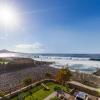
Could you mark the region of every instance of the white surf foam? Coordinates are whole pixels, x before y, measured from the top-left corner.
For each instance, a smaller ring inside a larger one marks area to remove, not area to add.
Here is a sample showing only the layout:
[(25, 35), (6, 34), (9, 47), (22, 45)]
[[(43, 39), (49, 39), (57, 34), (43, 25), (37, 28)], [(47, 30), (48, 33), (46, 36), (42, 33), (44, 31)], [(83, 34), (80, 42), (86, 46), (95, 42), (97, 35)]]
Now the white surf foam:
[(70, 66), (74, 66), (73, 69), (75, 69), (79, 68), (79, 70), (83, 70), (88, 71), (89, 69), (92, 73), (94, 70), (94, 72), (98, 69), (100, 68), (100, 61), (92, 61), (88, 59), (90, 58), (83, 58), (69, 57), (44, 57), (42, 56), (38, 58), (33, 58), (36, 60), (41, 61), (54, 62), (56, 63), (50, 66), (57, 68), (61, 68), (63, 66), (69, 65)]

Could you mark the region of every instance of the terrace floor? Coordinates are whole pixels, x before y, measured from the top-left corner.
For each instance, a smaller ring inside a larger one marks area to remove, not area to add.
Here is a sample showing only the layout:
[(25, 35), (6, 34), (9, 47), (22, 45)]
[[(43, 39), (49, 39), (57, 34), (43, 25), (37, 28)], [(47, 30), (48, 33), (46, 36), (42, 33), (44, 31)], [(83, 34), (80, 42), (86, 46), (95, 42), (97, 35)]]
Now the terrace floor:
[[(45, 100), (54, 100), (51, 98), (57, 97), (57, 92), (53, 92), (53, 93), (49, 95), (49, 96), (44, 99)], [(67, 93), (66, 92), (64, 97), (67, 99), (65, 100), (75, 100), (75, 96), (71, 95)], [(90, 98), (87, 100), (100, 100), (100, 98), (97, 99), (97, 98), (93, 96), (88, 94), (88, 98)], [(56, 99), (55, 98), (55, 100), (56, 100)]]
[[(49, 95), (49, 96), (44, 99), (45, 100), (50, 100), (55, 97), (56, 97), (56, 94), (58, 93), (54, 92), (53, 93)], [(75, 97), (67, 93), (65, 93), (65, 96), (67, 100), (74, 100), (75, 98)]]

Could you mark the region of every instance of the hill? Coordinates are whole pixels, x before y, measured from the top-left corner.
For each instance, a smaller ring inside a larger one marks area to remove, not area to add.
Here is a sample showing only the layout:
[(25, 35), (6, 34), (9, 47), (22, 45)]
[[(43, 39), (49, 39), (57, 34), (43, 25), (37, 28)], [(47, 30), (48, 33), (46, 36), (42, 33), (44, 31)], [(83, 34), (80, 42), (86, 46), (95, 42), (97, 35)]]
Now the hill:
[(0, 53), (17, 53), (15, 52), (4, 49), (1, 49), (3, 50), (0, 50)]

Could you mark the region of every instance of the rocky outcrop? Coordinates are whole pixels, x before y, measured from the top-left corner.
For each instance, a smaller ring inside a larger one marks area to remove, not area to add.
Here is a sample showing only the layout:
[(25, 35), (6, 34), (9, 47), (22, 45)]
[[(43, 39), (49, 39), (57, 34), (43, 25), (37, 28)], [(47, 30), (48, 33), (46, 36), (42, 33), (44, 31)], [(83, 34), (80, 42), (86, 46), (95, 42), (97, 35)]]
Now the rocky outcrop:
[(100, 76), (100, 68), (98, 71), (93, 73), (94, 74), (98, 76)]

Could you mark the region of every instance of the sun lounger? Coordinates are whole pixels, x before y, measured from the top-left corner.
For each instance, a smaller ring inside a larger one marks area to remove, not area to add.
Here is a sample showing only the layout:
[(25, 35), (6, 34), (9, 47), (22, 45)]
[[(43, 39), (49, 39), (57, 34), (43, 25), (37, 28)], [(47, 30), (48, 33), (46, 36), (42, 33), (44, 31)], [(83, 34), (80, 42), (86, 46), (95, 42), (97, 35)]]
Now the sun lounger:
[(43, 83), (40, 85), (43, 86), (46, 90), (50, 90), (50, 88)]

